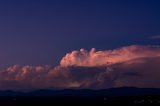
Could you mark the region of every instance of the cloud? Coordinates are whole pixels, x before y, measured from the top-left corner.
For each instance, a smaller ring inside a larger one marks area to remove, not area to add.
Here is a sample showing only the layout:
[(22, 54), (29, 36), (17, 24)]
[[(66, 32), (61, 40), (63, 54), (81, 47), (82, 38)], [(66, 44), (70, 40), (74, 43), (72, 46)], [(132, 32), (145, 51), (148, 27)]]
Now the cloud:
[(124, 47), (117, 49), (113, 50), (97, 51), (93, 49), (89, 52), (83, 49), (66, 54), (61, 61), (60, 65), (55, 67), (45, 66), (23, 66), (15, 65), (1, 71), (0, 72), (0, 90), (5, 90), (12, 89), (10, 90), (41, 89), (45, 89), (49, 88), (60, 89), (70, 88), (83, 89), (81, 88), (90, 89), (103, 89), (107, 88), (127, 86), (144, 87), (152, 87), (156, 88), (160, 87), (160, 79), (159, 81), (160, 73), (160, 47), (156, 46), (137, 46), (132, 46)]
[(149, 37), (149, 39), (160, 39), (160, 35), (157, 35)]
[(63, 66), (94, 66), (109, 65), (117, 63), (119, 63), (127, 61), (138, 58), (149, 57), (151, 57), (160, 56), (160, 48), (155, 46), (140, 46), (132, 45), (134, 46), (130, 46), (117, 49), (113, 50), (97, 51), (94, 48), (89, 51), (82, 49), (79, 51), (73, 51), (70, 53), (66, 54), (65, 58), (64, 56), (60, 63)]

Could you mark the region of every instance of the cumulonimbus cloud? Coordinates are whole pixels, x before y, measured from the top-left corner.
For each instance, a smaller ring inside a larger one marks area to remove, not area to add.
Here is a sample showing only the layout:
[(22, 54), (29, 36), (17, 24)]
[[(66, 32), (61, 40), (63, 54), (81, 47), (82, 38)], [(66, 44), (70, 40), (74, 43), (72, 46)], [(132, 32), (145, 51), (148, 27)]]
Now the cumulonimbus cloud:
[(134, 59), (146, 57), (153, 57), (160, 56), (160, 48), (156, 46), (140, 46), (132, 45), (134, 46), (130, 46), (117, 49), (113, 50), (97, 51), (94, 48), (89, 51), (83, 50), (85, 49), (80, 49), (80, 51), (73, 51), (70, 53), (66, 54), (66, 56), (62, 59), (60, 64), (63, 66), (95, 66), (108, 65), (112, 64), (119, 63), (127, 61)]
[(21, 66), (15, 65), (1, 71), (0, 72), (0, 89), (5, 90), (12, 89), (10, 90), (22, 89), (20, 90), (27, 89), (40, 89), (53, 88), (58, 89), (73, 88), (77, 88), (81, 89), (85, 88), (92, 89), (103, 89), (107, 88), (127, 86), (144, 87), (160, 87), (160, 79), (159, 81), (160, 73), (160, 46), (129, 46), (113, 50), (97, 51), (93, 49), (89, 52), (83, 49), (66, 54), (61, 61), (59, 66), (55, 67), (45, 66)]

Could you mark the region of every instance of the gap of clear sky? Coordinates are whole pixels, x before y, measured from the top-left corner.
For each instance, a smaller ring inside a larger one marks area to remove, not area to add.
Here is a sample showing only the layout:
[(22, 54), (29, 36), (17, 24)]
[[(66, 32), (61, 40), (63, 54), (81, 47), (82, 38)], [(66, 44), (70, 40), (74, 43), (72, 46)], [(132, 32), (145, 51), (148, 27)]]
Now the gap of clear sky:
[(24, 0), (1, 0), (0, 3), (0, 67), (6, 67), (15, 64), (26, 65), (55, 65), (59, 63), (59, 61), (66, 53), (76, 49), (84, 48), (88, 50), (93, 47), (99, 50), (106, 49), (113, 49), (118, 47), (130, 45), (134, 44), (143, 45), (160, 45), (160, 37), (153, 37), (160, 35), (160, 0), (89, 0)]

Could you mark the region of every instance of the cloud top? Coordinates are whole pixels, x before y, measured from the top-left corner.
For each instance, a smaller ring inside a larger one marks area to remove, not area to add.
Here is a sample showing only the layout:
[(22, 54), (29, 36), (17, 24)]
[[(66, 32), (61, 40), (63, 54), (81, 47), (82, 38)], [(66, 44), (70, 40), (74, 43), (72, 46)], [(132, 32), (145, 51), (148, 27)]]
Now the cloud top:
[(160, 56), (160, 48), (156, 46), (142, 46), (132, 45), (134, 46), (130, 46), (117, 49), (113, 50), (98, 51), (94, 48), (89, 51), (83, 50), (85, 49), (81, 49), (78, 51), (72, 51), (71, 53), (67, 53), (65, 57), (64, 56), (60, 63), (62, 67), (63, 66), (97, 66), (108, 65), (112, 64), (119, 63), (127, 61), (134, 59), (148, 57), (153, 57)]

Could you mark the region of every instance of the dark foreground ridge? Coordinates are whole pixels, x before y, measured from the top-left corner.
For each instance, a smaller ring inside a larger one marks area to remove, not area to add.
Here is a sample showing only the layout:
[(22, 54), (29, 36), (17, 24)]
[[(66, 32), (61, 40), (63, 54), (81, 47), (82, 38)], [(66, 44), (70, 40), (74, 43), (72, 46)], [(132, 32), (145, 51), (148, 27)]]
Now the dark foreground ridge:
[(69, 89), (63, 90), (38, 90), (30, 92), (24, 92), (4, 91), (0, 91), (0, 105), (25, 105), (43, 105), (45, 106), (57, 104), (70, 104), (75, 105), (80, 104), (78, 105), (91, 104), (98, 104), (96, 105), (104, 104), (102, 105), (111, 104), (126, 104), (130, 105), (145, 104), (152, 104), (150, 105), (156, 104), (160, 104), (160, 89), (148, 88), (136, 88), (128, 87), (125, 87), (121, 88), (116, 88), (101, 90), (90, 90), (86, 89), (78, 90), (73, 90)]

